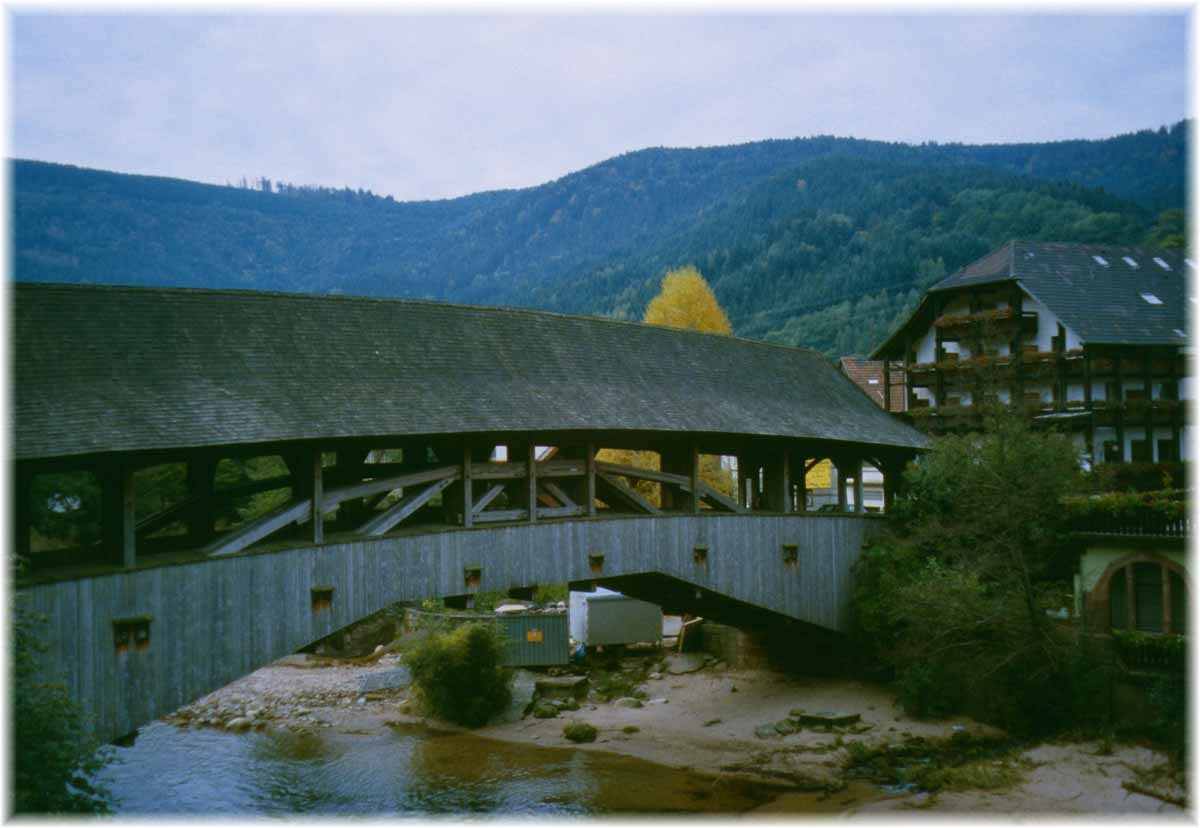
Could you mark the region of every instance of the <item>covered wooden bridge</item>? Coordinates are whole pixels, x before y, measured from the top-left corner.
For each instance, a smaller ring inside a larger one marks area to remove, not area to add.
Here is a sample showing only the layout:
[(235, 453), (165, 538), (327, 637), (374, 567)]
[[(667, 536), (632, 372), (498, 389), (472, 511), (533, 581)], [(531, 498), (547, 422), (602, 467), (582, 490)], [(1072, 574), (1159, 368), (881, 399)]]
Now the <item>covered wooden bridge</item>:
[[(849, 572), (871, 522), (864, 515), (805, 513), (804, 470), (826, 457), (836, 464), (845, 505), (847, 479), (860, 489), (864, 461), (883, 471), (888, 499), (900, 469), (925, 443), (920, 433), (884, 412), (818, 354), (739, 339), (590, 318), (423, 302), (220, 291), (21, 284), (14, 287), (14, 547), (27, 563), (17, 586), (50, 620), (51, 656), (107, 737), (119, 734), (393, 602), (567, 581), (612, 581), (645, 597), (744, 607), (838, 630), (844, 625)], [(86, 506), (54, 489), (65, 478), (98, 492), (95, 531), (50, 548), (30, 526), (47, 505), (68, 516)], [(737, 489), (724, 487), (716, 457), (736, 457)], [(598, 452), (602, 449), (636, 451), (647, 463)]]

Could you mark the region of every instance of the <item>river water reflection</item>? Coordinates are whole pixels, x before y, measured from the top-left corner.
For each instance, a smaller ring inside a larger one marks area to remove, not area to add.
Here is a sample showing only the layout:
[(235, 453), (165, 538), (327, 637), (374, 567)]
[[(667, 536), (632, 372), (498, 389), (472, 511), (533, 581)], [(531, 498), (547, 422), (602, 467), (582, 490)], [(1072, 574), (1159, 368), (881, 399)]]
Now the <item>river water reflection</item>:
[(133, 746), (119, 749), (101, 777), (113, 793), (119, 814), (171, 814), (276, 815), (291, 814), (424, 816), (456, 814), (488, 814), (509, 817), (561, 817), (615, 814), (744, 812), (770, 799), (773, 792), (756, 786), (719, 781), (624, 756), (584, 750), (509, 744), (462, 734), (438, 733), (419, 728), (381, 728), (367, 732), (345, 732), (332, 728), (301, 735), (283, 730), (237, 734), (211, 729), (180, 729), (160, 721), (143, 728)]

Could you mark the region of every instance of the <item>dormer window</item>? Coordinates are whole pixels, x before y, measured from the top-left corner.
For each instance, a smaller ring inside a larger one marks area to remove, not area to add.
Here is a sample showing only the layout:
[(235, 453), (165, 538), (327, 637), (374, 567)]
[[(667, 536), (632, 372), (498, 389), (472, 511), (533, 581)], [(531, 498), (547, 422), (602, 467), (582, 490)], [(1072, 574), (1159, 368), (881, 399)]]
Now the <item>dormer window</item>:
[(1165, 270), (1170, 271), (1171, 269), (1170, 265), (1166, 261), (1159, 257), (1154, 257), (1153, 260), (1159, 267)]
[(1100, 265), (1104, 267), (1108, 267), (1108, 263), (1106, 259), (1099, 255), (1093, 255), (1092, 258)]
[(1135, 269), (1139, 267), (1138, 263), (1132, 258), (1128, 256), (1123, 256), (1122, 258), (1125, 263), (1130, 267)]
[(1152, 293), (1144, 292), (1140, 294), (1143, 300), (1152, 305), (1163, 305), (1162, 300)]

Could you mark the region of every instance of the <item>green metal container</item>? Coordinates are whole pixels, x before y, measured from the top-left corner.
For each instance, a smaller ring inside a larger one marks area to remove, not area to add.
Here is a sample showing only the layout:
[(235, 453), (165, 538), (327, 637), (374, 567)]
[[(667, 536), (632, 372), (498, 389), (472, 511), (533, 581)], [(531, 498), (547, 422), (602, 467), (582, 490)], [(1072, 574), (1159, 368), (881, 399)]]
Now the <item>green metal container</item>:
[(569, 659), (568, 618), (566, 611), (554, 613), (525, 613), (497, 615), (495, 620), (507, 639), (506, 666), (547, 666), (567, 664)]

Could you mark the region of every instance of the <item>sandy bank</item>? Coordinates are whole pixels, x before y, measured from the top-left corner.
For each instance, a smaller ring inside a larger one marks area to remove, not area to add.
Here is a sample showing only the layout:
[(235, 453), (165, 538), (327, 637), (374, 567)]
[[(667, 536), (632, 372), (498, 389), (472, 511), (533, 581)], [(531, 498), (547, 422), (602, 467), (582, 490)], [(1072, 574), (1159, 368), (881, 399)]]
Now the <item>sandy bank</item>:
[[(520, 717), (532, 689), (533, 674), (519, 673), (515, 703), (503, 721), (475, 731), (477, 736), (518, 743), (566, 747), (562, 727), (569, 721), (589, 722), (600, 731), (596, 742), (577, 746), (579, 750), (613, 752), (714, 776), (731, 776), (786, 785), (794, 789), (756, 811), (765, 814), (829, 812), (868, 815), (917, 808), (956, 813), (1035, 814), (1186, 814), (1179, 806), (1128, 789), (1158, 789), (1169, 799), (1183, 795), (1157, 768), (1165, 757), (1146, 748), (1118, 744), (1108, 756), (1094, 743), (1060, 743), (1039, 745), (1012, 760), (1021, 768), (1019, 782), (1002, 789), (888, 794), (872, 784), (845, 779), (843, 770), (850, 744), (858, 742), (867, 747), (896, 744), (911, 736), (942, 741), (958, 731), (983, 736), (1000, 734), (965, 717), (925, 723), (904, 717), (885, 688), (859, 681), (834, 678), (799, 678), (762, 670), (731, 670), (711, 664), (695, 671), (645, 681), (641, 686), (649, 698), (638, 708), (590, 699), (554, 718)], [(371, 664), (349, 664), (309, 657), (290, 657), (246, 676), (166, 718), (178, 726), (309, 729), (334, 728), (347, 732), (369, 731), (403, 722), (457, 729), (407, 713), (407, 689), (361, 692), (363, 678), (400, 668), (398, 656), (386, 655)], [(806, 728), (794, 733), (765, 735), (765, 726), (785, 719), (798, 708), (810, 713), (837, 711), (860, 716), (855, 725), (829, 732)]]

